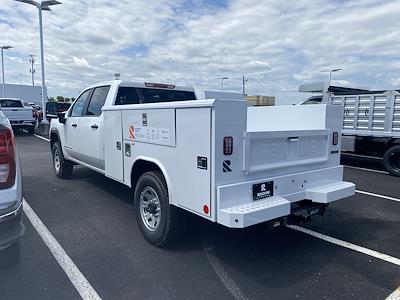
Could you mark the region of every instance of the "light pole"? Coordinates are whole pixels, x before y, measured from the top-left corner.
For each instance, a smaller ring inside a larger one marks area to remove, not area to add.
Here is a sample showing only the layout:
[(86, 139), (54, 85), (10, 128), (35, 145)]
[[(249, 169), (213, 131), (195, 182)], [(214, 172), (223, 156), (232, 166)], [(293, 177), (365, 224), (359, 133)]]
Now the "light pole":
[(342, 70), (341, 68), (337, 68), (337, 69), (324, 70), (320, 71), (325, 73), (329, 72), (329, 87), (331, 84), (332, 74), (333, 72), (337, 72)]
[(42, 101), (43, 117), (43, 121), (46, 122), (46, 111), (45, 106), (46, 102), (45, 97), (46, 97), (45, 92), (45, 82), (44, 59), (44, 54), (43, 35), (42, 16), (42, 12), (43, 10), (47, 11), (51, 11), (50, 6), (61, 4), (61, 2), (54, 0), (49, 0), (38, 2), (31, 0), (14, 0), (14, 1), (26, 3), (34, 6), (38, 8), (39, 14), (39, 20), (40, 42), (41, 57), (42, 91)]
[(243, 95), (246, 95), (245, 90), (245, 85), (248, 80), (244, 77), (246, 76), (242, 76), (242, 85)]
[(222, 77), (221, 80), (221, 90), (223, 90), (223, 81), (230, 78), (226, 77)]
[(6, 50), (13, 48), (12, 46), (0, 46), (1, 52), (2, 71), (2, 96), (4, 99), (5, 95), (5, 80), (4, 63), (4, 56), (3, 51)]

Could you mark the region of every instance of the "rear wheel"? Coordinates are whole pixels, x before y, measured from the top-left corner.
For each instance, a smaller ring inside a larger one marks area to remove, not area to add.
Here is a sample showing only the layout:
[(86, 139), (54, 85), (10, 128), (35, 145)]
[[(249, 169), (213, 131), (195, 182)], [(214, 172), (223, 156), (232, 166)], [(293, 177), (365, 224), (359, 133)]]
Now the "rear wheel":
[(395, 145), (397, 146), (393, 146), (387, 150), (384, 154), (383, 159), (383, 165), (384, 167), (391, 175), (396, 176), (400, 176), (400, 145)]
[(55, 142), (52, 149), (53, 159), (53, 166), (55, 173), (56, 176), (63, 179), (67, 179), (71, 178), (73, 170), (73, 163), (65, 159), (63, 155), (60, 142)]
[(181, 213), (177, 207), (169, 204), (168, 191), (165, 180), (161, 172), (157, 171), (151, 171), (143, 174), (139, 179), (136, 186), (134, 194), (134, 206), (137, 222), (144, 237), (151, 243), (156, 246), (165, 246), (177, 239), (181, 230), (180, 221), (182, 217)]

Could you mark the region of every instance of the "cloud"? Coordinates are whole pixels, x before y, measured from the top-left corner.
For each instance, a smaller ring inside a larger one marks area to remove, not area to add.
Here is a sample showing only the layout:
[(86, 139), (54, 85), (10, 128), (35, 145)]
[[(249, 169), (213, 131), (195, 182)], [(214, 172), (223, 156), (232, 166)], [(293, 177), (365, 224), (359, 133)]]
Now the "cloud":
[[(46, 78), (48, 82), (50, 95), (74, 96), (87, 85), (113, 78), (114, 73), (119, 72), (124, 80), (138, 80), (164, 81), (180, 84), (191, 84), (203, 88), (218, 88), (220, 84), (218, 77), (225, 76), (230, 78), (223, 83), (226, 88), (241, 91), (242, 75), (246, 76), (248, 80), (246, 87), (249, 94), (276, 95), (280, 103), (296, 102), (303, 97), (296, 92), (300, 83), (325, 80), (328, 76), (320, 70), (339, 67), (344, 70), (333, 75), (337, 82), (380, 89), (399, 87), (398, 77), (400, 66), (398, 61), (400, 30), (397, 25), (400, 11), (400, 2), (369, 0), (360, 1), (312, 0), (285, 1), (275, 0), (233, 0), (229, 1), (193, 0), (113, 1), (91, 0), (87, 1), (67, 1), (44, 14), (44, 29), (46, 60)], [(7, 82), (19, 82), (21, 71), (25, 74), (25, 82), (29, 80), (28, 54), (39, 54), (37, 12), (35, 7), (7, 0), (0, 0), (0, 31), (3, 43), (16, 47), (6, 54)], [(41, 74), (37, 63), (37, 77)]]
[(73, 60), (76, 66), (77, 65), (79, 67), (86, 68), (88, 69), (92, 68), (86, 60), (87, 59), (74, 57), (73, 56)]

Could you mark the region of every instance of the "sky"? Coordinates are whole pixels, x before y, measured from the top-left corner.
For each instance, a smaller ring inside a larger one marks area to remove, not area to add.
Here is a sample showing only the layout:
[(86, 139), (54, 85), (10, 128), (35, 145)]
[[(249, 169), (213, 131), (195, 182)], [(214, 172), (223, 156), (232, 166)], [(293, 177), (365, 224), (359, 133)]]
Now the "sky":
[[(287, 0), (127, 0), (111, 1), (101, 0), (62, 0), (63, 4), (52, 7), (52, 12), (43, 12), (46, 81), (49, 96), (77, 97), (81, 90), (94, 83), (113, 79), (115, 73), (120, 73), (123, 80), (158, 82), (189, 85), (205, 89), (219, 89), (221, 84), (220, 77), (228, 77), (224, 82), (224, 89), (242, 91), (242, 75), (246, 76), (246, 93), (250, 95), (260, 94), (277, 97), (277, 102), (281, 104), (295, 103), (306, 97), (296, 92), (300, 84), (327, 80), (328, 75), (320, 70), (339, 68), (344, 70), (333, 74), (333, 84), (380, 89), (400, 88), (400, 1), (370, 0)], [(37, 8), (11, 0), (0, 0), (0, 45), (12, 45), (13, 49), (5, 51), (5, 65), (6, 83), (31, 84), (29, 54), (34, 54), (37, 58), (35, 81), (40, 84), (40, 52)]]

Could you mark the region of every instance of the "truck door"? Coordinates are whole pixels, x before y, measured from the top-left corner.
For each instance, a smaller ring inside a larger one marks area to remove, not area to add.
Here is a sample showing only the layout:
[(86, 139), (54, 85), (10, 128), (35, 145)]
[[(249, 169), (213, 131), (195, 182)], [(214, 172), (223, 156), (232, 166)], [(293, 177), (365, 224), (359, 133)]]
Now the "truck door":
[(82, 116), (88, 97), (92, 91), (90, 89), (83, 92), (78, 98), (73, 105), (66, 119), (66, 121), (63, 127), (64, 133), (65, 141), (63, 141), (63, 150), (71, 157), (77, 159), (77, 145), (78, 129), (78, 125), (79, 121)]
[(78, 123), (79, 130), (79, 134), (77, 138), (77, 147), (78, 157), (77, 159), (92, 166), (101, 169), (105, 169), (102, 160), (104, 148), (102, 136), (103, 128), (103, 124), (102, 107), (103, 107), (109, 91), (110, 87), (109, 85), (94, 88), (83, 114)]

